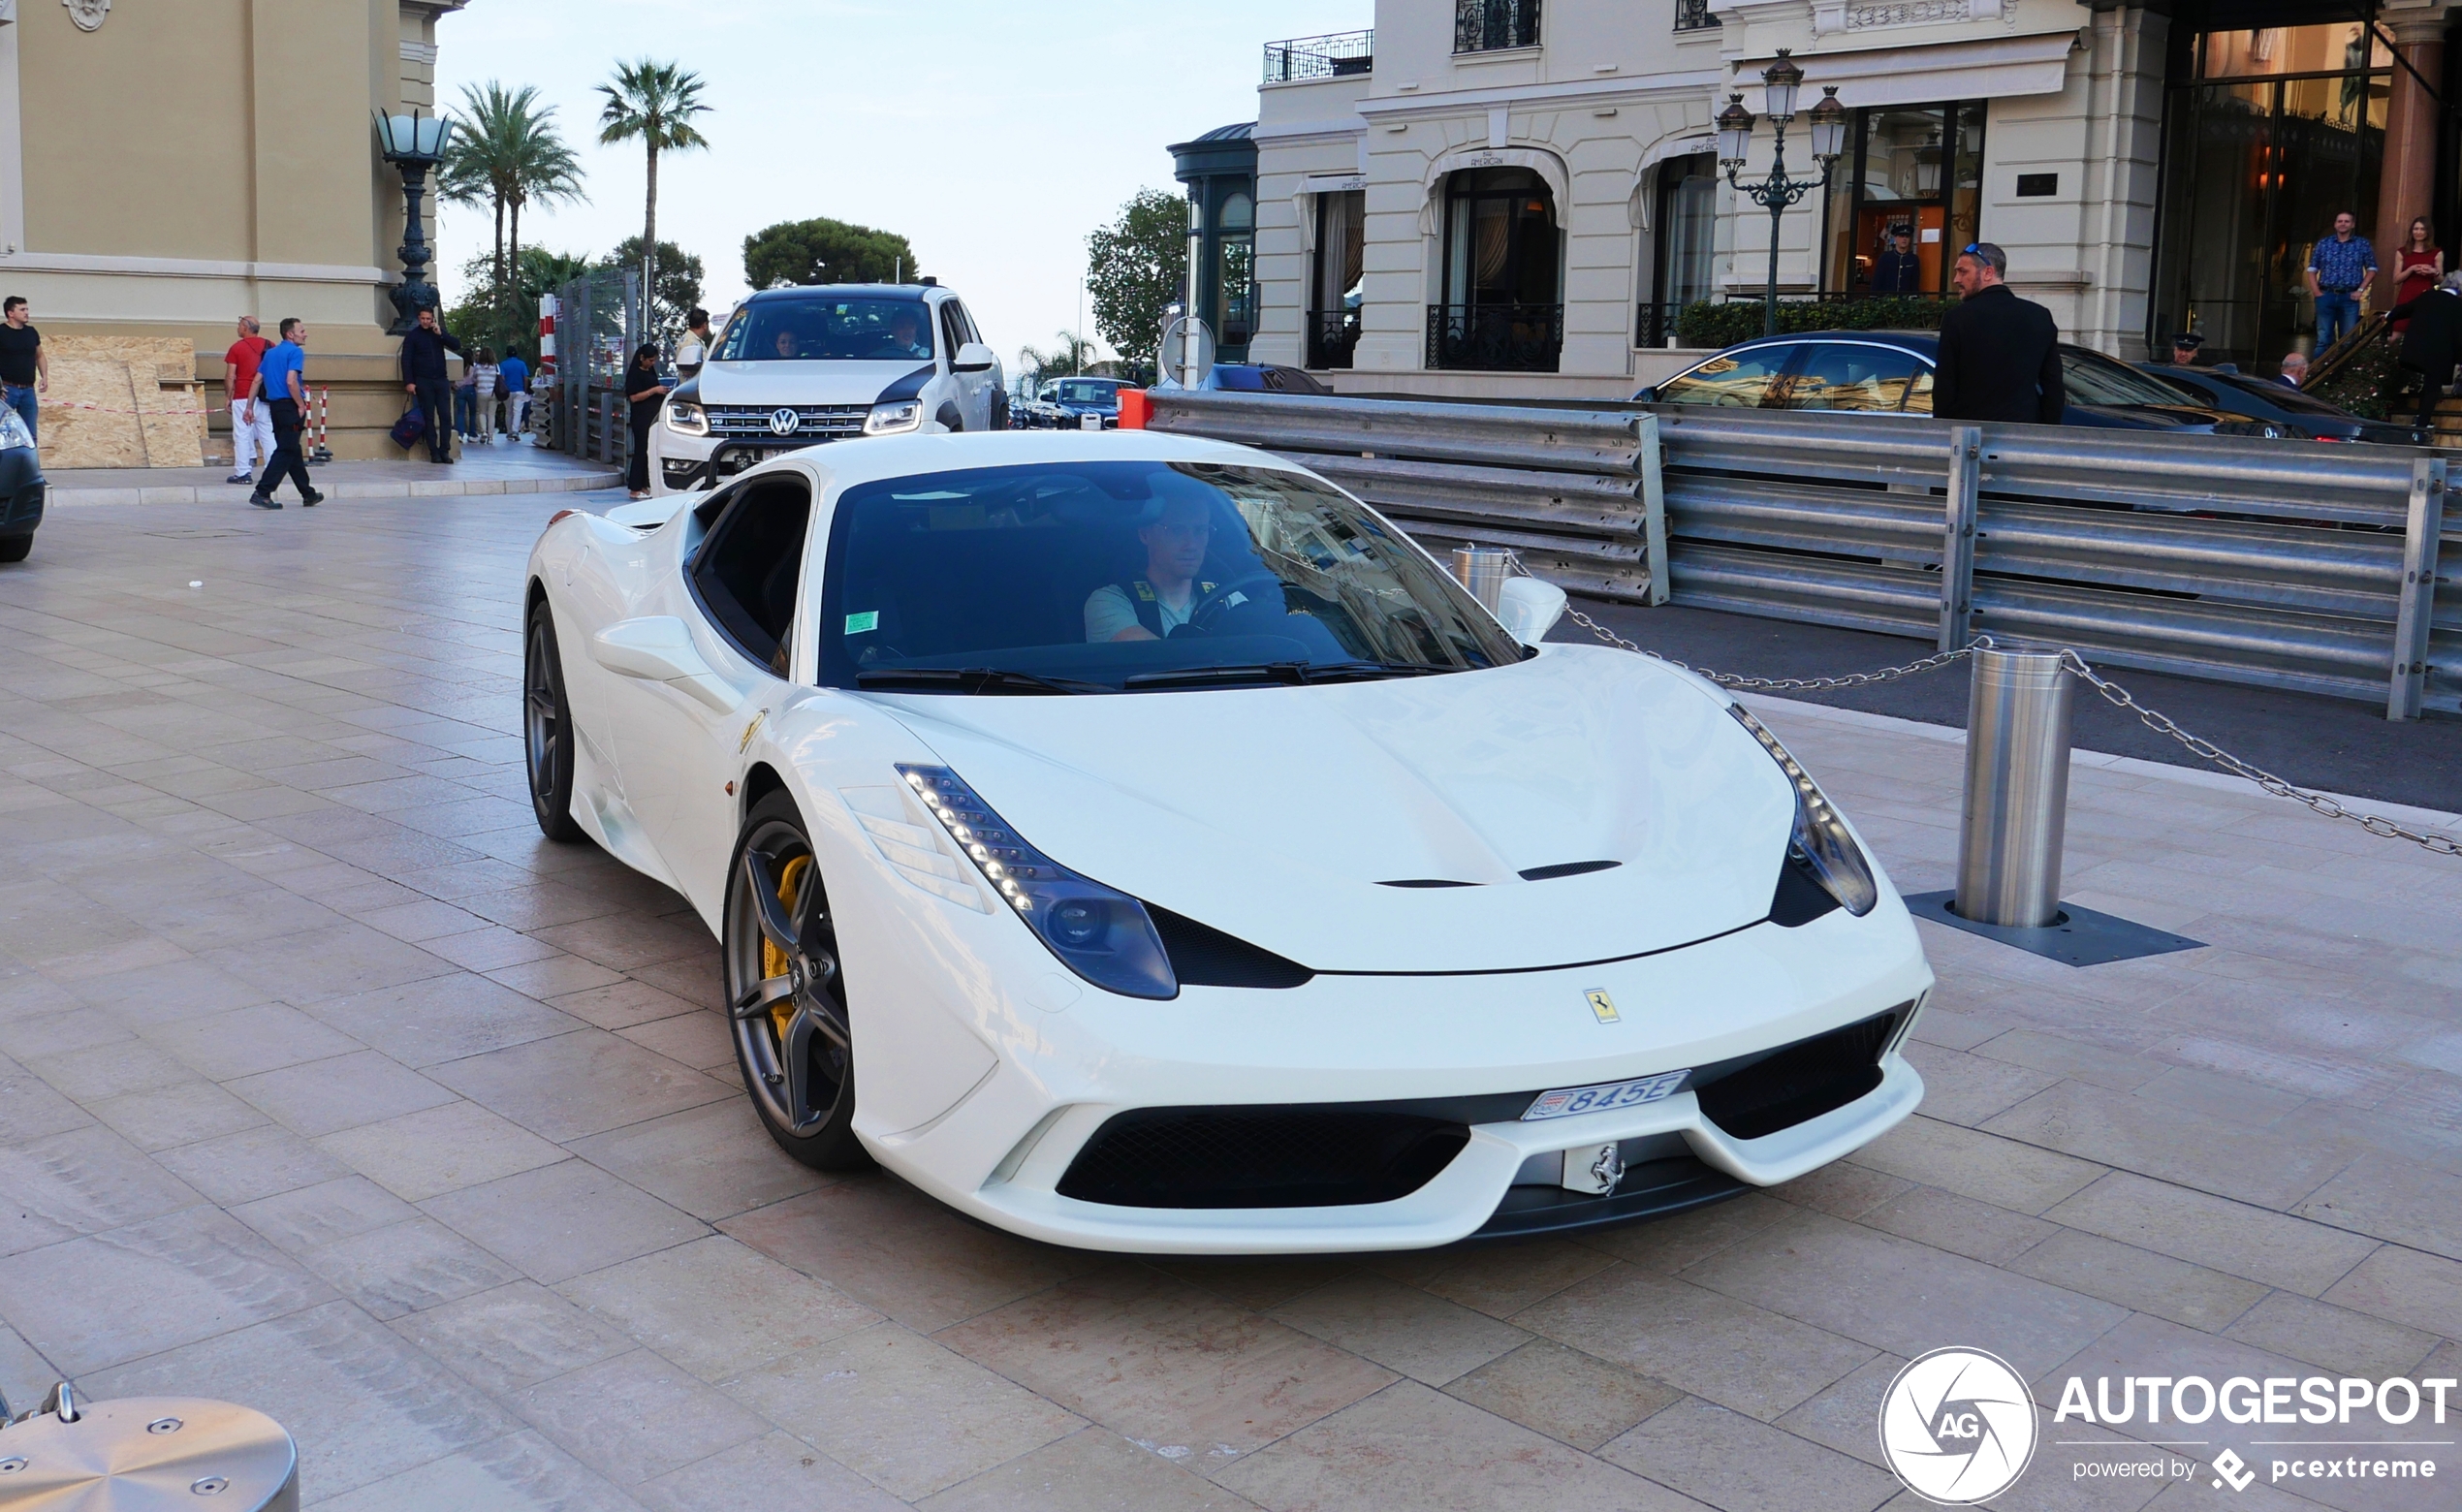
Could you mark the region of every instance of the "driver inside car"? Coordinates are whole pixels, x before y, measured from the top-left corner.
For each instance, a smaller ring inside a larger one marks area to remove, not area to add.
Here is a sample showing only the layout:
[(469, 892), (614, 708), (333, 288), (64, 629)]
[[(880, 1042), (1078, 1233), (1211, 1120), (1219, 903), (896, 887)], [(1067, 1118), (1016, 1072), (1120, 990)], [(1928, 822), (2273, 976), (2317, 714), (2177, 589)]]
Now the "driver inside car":
[(929, 358), (931, 354), (919, 340), (921, 322), (917, 312), (908, 308), (900, 308), (889, 315), (887, 332), (879, 338), (872, 355), (876, 358)]
[(1155, 519), (1138, 528), (1137, 537), (1147, 552), (1143, 576), (1098, 587), (1089, 596), (1084, 611), (1088, 643), (1164, 639), (1188, 621), (1197, 603), (1215, 587), (1195, 576), (1203, 569), (1214, 534), (1208, 504), (1201, 498), (1180, 495), (1161, 498)]

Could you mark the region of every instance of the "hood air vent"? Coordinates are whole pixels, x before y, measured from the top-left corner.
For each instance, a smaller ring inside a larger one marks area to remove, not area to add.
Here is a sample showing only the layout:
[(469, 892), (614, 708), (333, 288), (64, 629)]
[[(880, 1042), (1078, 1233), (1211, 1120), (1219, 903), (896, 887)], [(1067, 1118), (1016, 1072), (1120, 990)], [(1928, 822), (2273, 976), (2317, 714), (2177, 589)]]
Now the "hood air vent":
[(1558, 864), (1520, 870), (1518, 875), (1527, 881), (1537, 881), (1589, 873), (1618, 867), (1622, 864), (1614, 859)]

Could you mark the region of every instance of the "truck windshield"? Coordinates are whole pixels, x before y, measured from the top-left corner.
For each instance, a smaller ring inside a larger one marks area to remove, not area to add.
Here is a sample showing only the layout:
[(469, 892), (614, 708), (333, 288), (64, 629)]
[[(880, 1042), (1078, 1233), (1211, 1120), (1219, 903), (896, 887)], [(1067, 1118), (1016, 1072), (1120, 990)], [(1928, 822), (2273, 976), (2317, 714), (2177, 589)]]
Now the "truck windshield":
[(868, 361), (912, 362), (931, 360), (933, 354), (932, 321), (923, 300), (891, 297), (815, 298), (754, 300), (730, 324), (714, 360), (721, 362), (804, 361)]

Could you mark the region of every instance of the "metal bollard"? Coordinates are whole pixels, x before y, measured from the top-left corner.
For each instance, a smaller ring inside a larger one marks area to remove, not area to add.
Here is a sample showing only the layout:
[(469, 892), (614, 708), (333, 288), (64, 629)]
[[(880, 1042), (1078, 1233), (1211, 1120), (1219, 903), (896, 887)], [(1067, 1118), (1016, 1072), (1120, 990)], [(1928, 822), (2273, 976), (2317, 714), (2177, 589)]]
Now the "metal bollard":
[(2040, 928), (2057, 923), (2071, 737), (2074, 684), (2056, 650), (2004, 646), (1973, 651), (1965, 781), (1954, 910), (1960, 918), (1995, 927)]
[(64, 1382), (37, 1412), (12, 1424), (0, 1418), (0, 1506), (33, 1512), (108, 1507), (124, 1512), (213, 1508), (215, 1512), (294, 1512), (299, 1505), (296, 1446), (284, 1428), (261, 1412), (222, 1402), (176, 1398), (140, 1398), (81, 1403)]
[(1512, 552), (1504, 548), (1468, 546), (1455, 549), (1452, 554), (1452, 571), (1459, 581), (1492, 614), (1499, 610), (1503, 585), (1511, 572)]

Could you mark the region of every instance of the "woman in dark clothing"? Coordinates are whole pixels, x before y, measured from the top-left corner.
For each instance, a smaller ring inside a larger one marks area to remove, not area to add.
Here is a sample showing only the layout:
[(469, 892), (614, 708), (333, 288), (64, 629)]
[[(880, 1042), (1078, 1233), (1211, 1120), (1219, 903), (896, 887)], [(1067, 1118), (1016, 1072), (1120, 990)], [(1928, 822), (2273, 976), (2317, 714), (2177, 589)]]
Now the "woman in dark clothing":
[(630, 403), (629, 416), (632, 441), (628, 487), (631, 498), (638, 500), (649, 497), (649, 432), (670, 388), (661, 381), (658, 370), (659, 349), (654, 343), (647, 343), (637, 348), (626, 373), (624, 392)]

